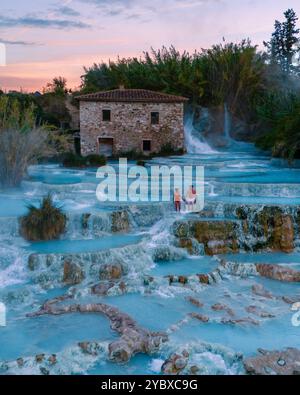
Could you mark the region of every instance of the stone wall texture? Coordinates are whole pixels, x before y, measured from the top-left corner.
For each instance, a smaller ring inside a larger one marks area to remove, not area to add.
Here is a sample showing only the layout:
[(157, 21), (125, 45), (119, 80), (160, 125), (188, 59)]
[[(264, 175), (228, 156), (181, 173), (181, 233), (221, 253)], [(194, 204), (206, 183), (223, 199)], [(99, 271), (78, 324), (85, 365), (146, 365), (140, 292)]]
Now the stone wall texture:
[[(143, 152), (143, 140), (151, 140), (151, 152), (156, 153), (160, 151), (162, 146), (169, 143), (175, 150), (184, 148), (184, 127), (183, 123), (184, 107), (184, 103), (116, 103), (94, 102), (80, 101), (80, 121), (81, 151), (82, 155), (86, 155), (99, 152), (98, 141), (99, 138), (114, 138), (113, 154), (123, 153), (131, 151), (139, 152)], [(159, 112), (160, 121), (158, 125), (151, 125), (151, 112)], [(102, 120), (102, 110), (111, 110), (111, 121), (109, 122)]]

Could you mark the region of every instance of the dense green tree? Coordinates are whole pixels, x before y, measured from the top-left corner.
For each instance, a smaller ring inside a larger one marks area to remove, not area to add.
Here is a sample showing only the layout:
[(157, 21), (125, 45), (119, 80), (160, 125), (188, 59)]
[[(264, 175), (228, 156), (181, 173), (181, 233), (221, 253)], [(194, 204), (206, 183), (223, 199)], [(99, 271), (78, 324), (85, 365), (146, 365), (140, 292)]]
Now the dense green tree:
[(297, 28), (298, 17), (293, 9), (288, 9), (284, 14), (285, 18), (284, 22), (275, 21), (275, 30), (273, 33), (270, 41), (264, 43), (267, 48), (271, 64), (276, 64), (280, 66), (282, 72), (288, 75), (292, 73), (299, 73), (299, 65), (295, 64), (295, 55), (299, 54), (300, 49), (297, 45), (299, 42), (299, 37), (300, 29)]
[(52, 93), (58, 96), (63, 96), (67, 95), (69, 91), (67, 87), (67, 80), (63, 77), (60, 76), (58, 77), (53, 78), (52, 82), (48, 83), (44, 89), (44, 93)]
[(161, 91), (166, 93), (182, 95), (188, 97), (192, 103), (198, 103), (206, 106), (221, 105), (226, 102), (232, 111), (244, 116), (248, 113), (253, 111), (252, 105), (254, 98), (263, 87), (263, 79), (265, 64), (263, 56), (257, 52), (257, 48), (247, 39), (238, 44), (229, 43), (214, 46), (210, 49), (191, 54), (185, 51), (181, 53), (173, 47), (148, 51), (140, 58), (119, 59), (115, 62), (104, 64), (94, 65), (90, 68), (85, 68), (85, 73), (82, 77), (82, 92), (92, 92), (118, 88), (119, 85), (124, 85), (128, 88), (140, 88)]

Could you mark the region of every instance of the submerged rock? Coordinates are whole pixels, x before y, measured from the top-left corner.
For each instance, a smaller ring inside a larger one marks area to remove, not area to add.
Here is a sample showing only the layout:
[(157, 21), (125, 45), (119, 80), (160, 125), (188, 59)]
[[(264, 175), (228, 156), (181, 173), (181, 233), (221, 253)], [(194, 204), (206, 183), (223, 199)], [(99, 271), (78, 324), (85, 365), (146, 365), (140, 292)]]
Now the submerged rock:
[[(39, 311), (26, 315), (29, 317), (36, 317), (49, 314), (58, 316), (61, 315), (73, 313), (100, 313), (105, 315), (110, 321), (112, 329), (121, 335), (119, 339), (110, 343), (108, 348), (109, 352), (109, 357), (112, 361), (120, 363), (129, 361), (131, 357), (140, 352), (150, 354), (159, 350), (161, 344), (168, 340), (167, 334), (163, 332), (152, 332), (139, 326), (130, 316), (122, 312), (116, 308), (102, 303), (94, 304), (87, 304), (83, 305), (79, 304), (67, 305), (58, 305), (57, 302), (63, 300), (61, 298), (44, 302)], [(90, 349), (88, 343), (82, 343), (80, 347), (86, 351), (86, 350)], [(69, 294), (66, 298), (70, 298)]]
[(264, 350), (264, 353), (259, 355), (255, 357), (248, 358), (244, 360), (244, 366), (247, 373), (251, 375), (300, 375), (300, 350), (293, 348), (288, 348), (282, 351), (271, 351), (269, 352)]
[(226, 311), (231, 317), (235, 316), (235, 314), (233, 310), (231, 308), (224, 304), (217, 303), (212, 306), (211, 307), (212, 310), (217, 311)]
[(106, 264), (101, 266), (100, 269), (99, 275), (101, 280), (115, 280), (119, 279), (123, 276), (124, 272), (123, 266), (119, 263), (114, 263), (116, 264)]
[(198, 275), (199, 281), (199, 282), (203, 284), (207, 284), (208, 286), (209, 282), (209, 276), (206, 274), (200, 274)]
[(152, 252), (152, 257), (154, 262), (160, 262), (165, 261), (167, 262), (179, 260), (187, 256), (187, 253), (183, 252), (183, 250), (174, 246), (170, 245), (158, 245), (157, 247), (156, 245)]
[(188, 249), (188, 251), (192, 251), (193, 244), (192, 243), (192, 239), (194, 239), (199, 243), (204, 245), (205, 254), (212, 255), (231, 252), (237, 252), (239, 249), (239, 244), (237, 234), (237, 224), (232, 221), (216, 221), (194, 220), (185, 222), (181, 221), (175, 222), (173, 226), (173, 232), (176, 237), (179, 238), (179, 244), (184, 248)]
[(218, 220), (214, 221), (201, 219), (175, 221), (173, 225), (173, 234), (178, 240), (178, 245), (186, 249), (191, 254), (193, 250), (193, 239), (204, 246), (205, 254), (212, 255), (231, 253), (235, 253), (242, 249), (246, 251), (275, 250), (289, 253), (294, 250), (295, 245), (294, 240), (298, 222), (298, 218), (294, 210), (286, 210), (280, 207), (255, 205), (251, 206), (243, 206), (231, 208), (227, 204), (227, 209), (240, 221), (228, 220)]
[(258, 296), (265, 297), (263, 298), (273, 299), (273, 297), (272, 293), (267, 290), (263, 287), (264, 286), (260, 284), (256, 284), (254, 285), (253, 285), (251, 289), (252, 289), (252, 293)]
[(243, 221), (243, 228), (248, 243), (248, 247), (256, 251), (267, 249), (271, 249), (276, 251), (291, 252), (294, 250), (295, 229), (296, 221), (295, 214), (284, 212), (284, 208), (273, 206), (266, 206), (262, 207), (250, 206), (241, 206), (236, 209), (236, 216)]
[(282, 296), (282, 298), (281, 298), (284, 302), (288, 304), (292, 304), (296, 303), (300, 301), (300, 295), (298, 296)]
[(258, 272), (261, 276), (275, 280), (289, 282), (300, 282), (300, 271), (298, 271), (278, 265), (274, 264), (258, 264), (257, 263), (256, 268)]
[(204, 306), (204, 304), (199, 300), (195, 298), (191, 297), (187, 297), (187, 299), (189, 302), (195, 306), (200, 308)]
[(111, 288), (115, 286), (115, 283), (111, 282), (104, 282), (97, 284), (92, 287), (91, 290), (92, 294), (99, 295), (99, 296), (103, 296), (107, 295), (107, 293)]
[(251, 324), (257, 326), (259, 325), (259, 321), (252, 319), (254, 318), (248, 317), (244, 317), (235, 319), (231, 318), (229, 319), (224, 317), (221, 319), (221, 323), (224, 324), (231, 324), (235, 325), (240, 324)]
[(161, 368), (162, 373), (164, 374), (168, 374), (175, 375), (180, 374), (186, 367), (188, 363), (189, 358), (189, 354), (187, 351), (183, 351), (182, 354), (176, 354), (178, 353), (171, 354), (168, 358), (163, 364)]
[(74, 262), (72, 262), (68, 260), (67, 259), (64, 263), (64, 265), (63, 282), (69, 285), (74, 285), (79, 284), (84, 280), (85, 276), (85, 275), (80, 265)]
[(0, 361), (0, 374), (25, 375), (62, 375), (83, 374), (96, 363), (101, 360), (106, 359), (107, 355), (107, 346), (103, 342), (103, 344), (95, 342), (84, 342), (68, 348), (56, 354), (44, 354), (21, 358), (14, 361)]
[(111, 228), (112, 232), (116, 233), (117, 232), (128, 232), (130, 228), (130, 223), (129, 216), (127, 211), (116, 211), (111, 214)]
[(252, 305), (245, 308), (245, 309), (247, 312), (255, 315), (262, 318), (273, 318), (276, 316), (266, 311), (262, 310), (257, 306)]
[(88, 342), (82, 342), (78, 343), (78, 345), (81, 349), (83, 353), (95, 356), (99, 354), (102, 350), (102, 348), (100, 344), (96, 342), (90, 342), (86, 341)]
[(204, 323), (210, 322), (209, 321), (209, 317), (198, 313), (194, 313), (194, 312), (189, 314), (190, 317), (198, 320)]

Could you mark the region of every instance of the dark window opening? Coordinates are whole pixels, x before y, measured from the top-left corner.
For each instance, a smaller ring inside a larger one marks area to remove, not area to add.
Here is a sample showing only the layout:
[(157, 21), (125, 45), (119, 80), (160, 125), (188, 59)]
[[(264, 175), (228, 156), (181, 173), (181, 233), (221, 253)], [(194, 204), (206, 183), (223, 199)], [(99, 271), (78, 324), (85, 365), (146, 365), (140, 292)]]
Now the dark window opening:
[(79, 136), (75, 136), (74, 139), (74, 145), (75, 151), (77, 155), (81, 155), (81, 140)]
[(151, 123), (152, 125), (156, 125), (159, 124), (159, 112), (151, 112)]
[(103, 121), (110, 122), (111, 120), (111, 110), (103, 110), (102, 113), (102, 117)]
[(143, 140), (143, 150), (144, 152), (148, 152), (151, 151), (151, 140)]
[(98, 138), (98, 146), (99, 148), (98, 153), (106, 157), (110, 157), (113, 156), (113, 152), (114, 142), (113, 138)]

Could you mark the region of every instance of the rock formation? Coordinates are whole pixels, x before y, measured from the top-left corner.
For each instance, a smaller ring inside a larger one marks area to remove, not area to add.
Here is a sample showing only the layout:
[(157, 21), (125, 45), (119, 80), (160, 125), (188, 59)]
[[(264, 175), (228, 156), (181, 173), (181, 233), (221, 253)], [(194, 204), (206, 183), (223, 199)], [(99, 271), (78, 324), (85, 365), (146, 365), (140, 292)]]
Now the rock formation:
[[(128, 362), (136, 353), (145, 353), (150, 354), (158, 350), (162, 343), (166, 342), (169, 339), (165, 333), (157, 332), (152, 332), (139, 326), (130, 316), (120, 311), (115, 307), (100, 303), (96, 304), (89, 304), (83, 305), (79, 304), (63, 305), (56, 305), (60, 301), (64, 299), (58, 298), (53, 300), (44, 302), (39, 311), (29, 314), (28, 317), (36, 317), (49, 314), (54, 315), (60, 315), (72, 313), (100, 313), (105, 315), (110, 321), (112, 329), (121, 335), (121, 337), (109, 344), (109, 358), (115, 362)], [(65, 296), (66, 299), (71, 298), (70, 296)]]
[(300, 350), (293, 348), (288, 348), (282, 351), (268, 351), (260, 350), (261, 354), (255, 357), (248, 358), (244, 360), (244, 366), (247, 373), (251, 375), (300, 375)]

